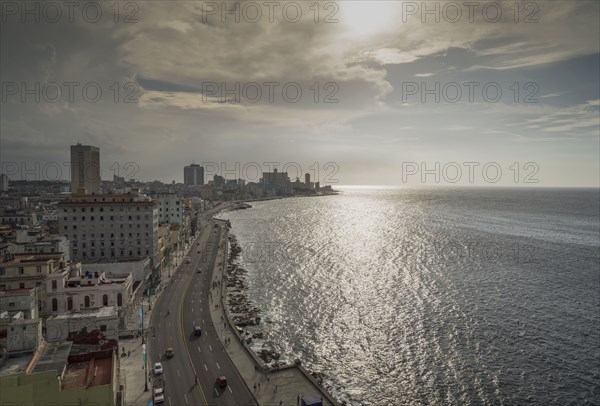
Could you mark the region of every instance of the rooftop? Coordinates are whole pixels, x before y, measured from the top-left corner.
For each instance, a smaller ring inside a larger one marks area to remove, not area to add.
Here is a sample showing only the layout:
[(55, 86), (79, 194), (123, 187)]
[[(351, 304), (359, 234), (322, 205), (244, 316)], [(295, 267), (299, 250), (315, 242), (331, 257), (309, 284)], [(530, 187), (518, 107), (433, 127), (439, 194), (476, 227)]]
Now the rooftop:
[(4, 376), (22, 373), (26, 371), (27, 367), (33, 358), (34, 354), (30, 353), (31, 354), (24, 354), (14, 357), (7, 358), (4, 362), (0, 367), (0, 376)]
[(14, 289), (4, 290), (0, 290), (0, 297), (25, 296), (29, 296), (35, 288), (36, 287), (31, 287), (33, 288)]
[(117, 311), (115, 306), (109, 306), (103, 307), (93, 311), (82, 312), (62, 313), (54, 316), (50, 316), (48, 320), (74, 319), (81, 318), (97, 317), (98, 318), (117, 317)]
[(64, 254), (60, 252), (55, 253), (18, 253), (4, 256), (0, 257), (0, 264), (4, 264), (9, 265), (13, 264), (26, 263), (45, 262), (51, 260), (60, 259)]
[(106, 385), (111, 383), (112, 371), (112, 358), (93, 358), (88, 361), (74, 362), (68, 365), (62, 381), (62, 389), (65, 390), (83, 387), (89, 388), (93, 386)]
[(71, 347), (73, 343), (69, 341), (62, 341), (60, 342), (46, 342), (43, 352), (36, 364), (32, 372), (36, 373), (41, 372), (55, 370), (58, 375), (62, 374), (64, 368), (67, 364)]

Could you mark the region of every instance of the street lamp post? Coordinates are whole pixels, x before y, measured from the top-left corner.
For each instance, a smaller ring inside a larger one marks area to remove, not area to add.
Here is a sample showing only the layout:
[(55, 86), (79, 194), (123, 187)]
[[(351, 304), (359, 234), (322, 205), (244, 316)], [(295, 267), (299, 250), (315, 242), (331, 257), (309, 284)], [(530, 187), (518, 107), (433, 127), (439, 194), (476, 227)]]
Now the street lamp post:
[(144, 391), (148, 392), (148, 382), (147, 363), (146, 345), (145, 342), (142, 346), (143, 350), (144, 372), (145, 370), (145, 387)]

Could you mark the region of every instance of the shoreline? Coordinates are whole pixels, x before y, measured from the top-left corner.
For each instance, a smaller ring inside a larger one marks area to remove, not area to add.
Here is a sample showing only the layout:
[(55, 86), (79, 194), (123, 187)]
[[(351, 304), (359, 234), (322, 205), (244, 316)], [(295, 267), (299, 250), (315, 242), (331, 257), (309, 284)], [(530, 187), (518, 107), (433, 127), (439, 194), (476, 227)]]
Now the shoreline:
[[(212, 219), (225, 223), (226, 234), (221, 265), (219, 266), (223, 283), (221, 287), (221, 304), (225, 317), (237, 339), (253, 360), (259, 371), (265, 377), (270, 376), (272, 382), (276, 382), (279, 376), (287, 383), (298, 388), (312, 387), (316, 392), (320, 393), (325, 405), (339, 406), (340, 402), (334, 398), (324, 379), (325, 375), (319, 371), (307, 370), (299, 359), (290, 360), (280, 363), (281, 354), (275, 350), (275, 346), (268, 346), (257, 352), (251, 345), (256, 340), (262, 340), (268, 332), (262, 331), (253, 332), (248, 330), (254, 327), (259, 328), (263, 327), (261, 309), (252, 304), (248, 295), (245, 279), (248, 272), (237, 260), (242, 251), (235, 235), (229, 232), (231, 224), (228, 220), (216, 218), (219, 214), (229, 211), (248, 208), (249, 207), (238, 208), (239, 204), (232, 206), (228, 205), (212, 215)], [(298, 394), (311, 392), (298, 389)], [(251, 386), (250, 382), (246, 381), (247, 385)], [(241, 203), (248, 207), (248, 203)], [(263, 345), (269, 342), (265, 340)]]

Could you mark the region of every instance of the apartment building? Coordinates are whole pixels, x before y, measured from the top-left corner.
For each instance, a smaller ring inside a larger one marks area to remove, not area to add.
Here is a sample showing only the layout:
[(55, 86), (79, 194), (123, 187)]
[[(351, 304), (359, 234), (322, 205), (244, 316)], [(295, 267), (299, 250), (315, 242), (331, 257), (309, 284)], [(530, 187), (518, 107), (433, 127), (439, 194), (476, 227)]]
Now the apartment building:
[(88, 262), (101, 262), (129, 260), (147, 257), (151, 258), (153, 269), (158, 265), (158, 238), (159, 216), (157, 203), (136, 191), (128, 194), (112, 195), (77, 195), (59, 203), (59, 232), (70, 240), (71, 259), (75, 261)]
[(184, 211), (183, 205), (181, 200), (175, 192), (164, 192), (160, 193), (155, 193), (151, 195), (152, 199), (158, 204), (159, 224), (163, 224), (167, 223), (172, 224), (182, 224)]
[(91, 310), (114, 305), (118, 310), (124, 310), (128, 305), (133, 289), (133, 279), (131, 274), (110, 278), (104, 273), (82, 271), (81, 265), (48, 275), (46, 279), (46, 308), (49, 314), (55, 315), (73, 310)]
[(46, 313), (46, 285), (45, 280), (47, 276), (55, 272), (67, 269), (67, 264), (63, 253), (58, 253), (18, 254), (6, 253), (0, 260), (0, 290), (26, 289), (37, 288), (38, 294), (38, 310), (43, 317)]

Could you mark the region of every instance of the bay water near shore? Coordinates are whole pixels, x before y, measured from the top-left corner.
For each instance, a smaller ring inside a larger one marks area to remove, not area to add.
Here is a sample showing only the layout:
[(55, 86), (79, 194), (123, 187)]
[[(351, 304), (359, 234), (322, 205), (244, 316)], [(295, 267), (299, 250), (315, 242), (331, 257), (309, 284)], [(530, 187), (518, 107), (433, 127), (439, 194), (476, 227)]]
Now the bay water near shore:
[(243, 294), (260, 317), (260, 323), (246, 328), (257, 337), (250, 344), (257, 351), (268, 348), (280, 354), (279, 363), (301, 359), (304, 366), (317, 374), (336, 399), (355, 405), (452, 404), (598, 404), (600, 397), (600, 208), (599, 189), (512, 189), (502, 188), (424, 189), (335, 187), (343, 192), (339, 195), (254, 202), (251, 209), (222, 213), (217, 217), (231, 220), (232, 231), (242, 250), (236, 261), (243, 270)]

